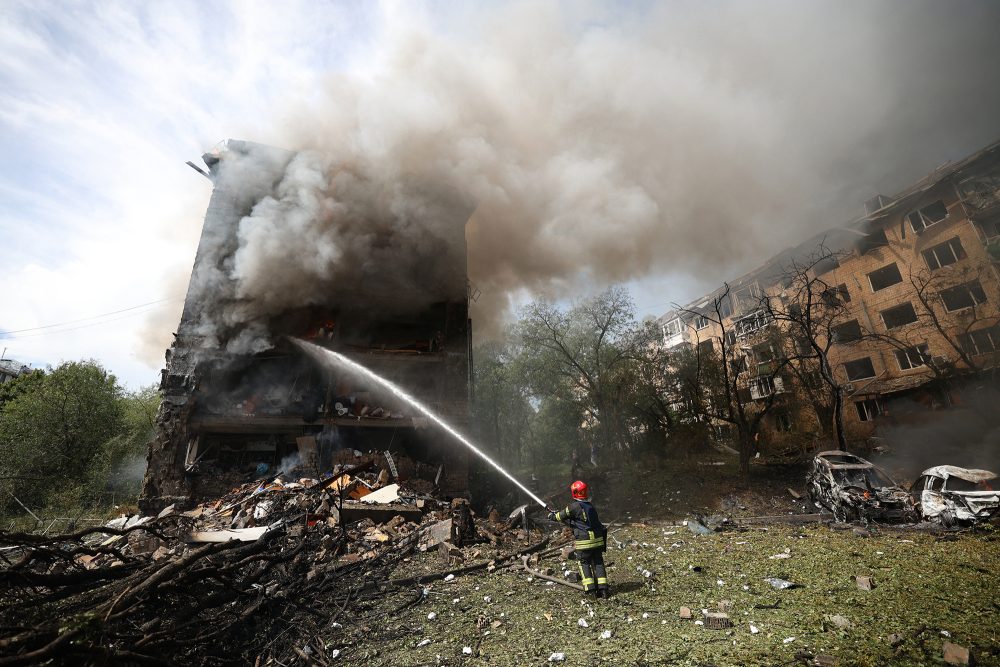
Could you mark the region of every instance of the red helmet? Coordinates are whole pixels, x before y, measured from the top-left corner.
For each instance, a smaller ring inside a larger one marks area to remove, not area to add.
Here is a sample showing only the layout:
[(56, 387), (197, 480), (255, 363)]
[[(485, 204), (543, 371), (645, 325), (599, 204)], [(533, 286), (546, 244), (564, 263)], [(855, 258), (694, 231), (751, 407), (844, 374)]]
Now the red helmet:
[(589, 497), (589, 490), (586, 483), (578, 480), (571, 485), (571, 495), (573, 499), (580, 500), (587, 500)]

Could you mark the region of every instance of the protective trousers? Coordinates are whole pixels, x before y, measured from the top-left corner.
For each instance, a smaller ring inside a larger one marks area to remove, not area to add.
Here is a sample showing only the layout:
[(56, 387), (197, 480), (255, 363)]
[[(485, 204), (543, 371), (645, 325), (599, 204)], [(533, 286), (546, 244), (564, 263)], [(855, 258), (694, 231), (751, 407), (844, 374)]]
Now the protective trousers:
[(581, 579), (585, 592), (589, 593), (608, 588), (608, 582), (606, 569), (601, 549), (590, 549), (592, 550), (576, 551), (579, 564)]

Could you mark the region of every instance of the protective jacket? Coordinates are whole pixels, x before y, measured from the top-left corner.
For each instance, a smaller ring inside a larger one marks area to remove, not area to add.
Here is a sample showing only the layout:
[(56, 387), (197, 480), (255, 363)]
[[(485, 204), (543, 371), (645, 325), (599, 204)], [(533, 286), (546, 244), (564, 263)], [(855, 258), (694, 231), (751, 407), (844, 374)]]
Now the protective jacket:
[(576, 500), (555, 515), (555, 520), (569, 524), (573, 530), (575, 541), (574, 546), (577, 551), (599, 550), (604, 551), (606, 547), (606, 529), (599, 519), (596, 509), (589, 501)]

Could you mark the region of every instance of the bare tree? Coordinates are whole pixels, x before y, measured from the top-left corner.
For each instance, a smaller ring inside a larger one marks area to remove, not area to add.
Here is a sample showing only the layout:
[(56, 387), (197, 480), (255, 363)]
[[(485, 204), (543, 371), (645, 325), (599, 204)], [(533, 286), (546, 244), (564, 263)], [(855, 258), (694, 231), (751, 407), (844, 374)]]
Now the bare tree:
[[(708, 418), (730, 424), (736, 429), (741, 476), (745, 479), (749, 472), (749, 464), (756, 451), (757, 438), (764, 418), (775, 405), (781, 384), (780, 373), (788, 363), (787, 358), (779, 355), (763, 363), (754, 364), (751, 358), (753, 344), (767, 340), (767, 322), (765, 310), (758, 310), (750, 316), (755, 318), (751, 324), (734, 328), (726, 323), (729, 314), (730, 286), (727, 282), (708, 306), (697, 311), (686, 309), (682, 311), (693, 317), (704, 317), (719, 335), (713, 339), (713, 353), (698, 351), (698, 391), (706, 393), (706, 400), (693, 400), (692, 405), (698, 406)], [(719, 349), (714, 353), (716, 343)]]
[[(785, 334), (787, 358), (792, 361), (793, 371), (804, 388), (814, 390), (809, 394), (822, 426), (826, 415), (830, 416), (838, 449), (846, 450), (847, 446), (843, 415), (845, 388), (836, 375), (830, 360), (830, 351), (836, 343), (849, 342), (847, 332), (838, 332), (838, 325), (843, 324), (848, 311), (848, 296), (845, 290), (829, 283), (822, 277), (821, 270), (843, 256), (822, 244), (804, 259), (791, 261), (784, 269), (780, 282), (783, 289), (780, 295), (762, 295), (762, 304), (771, 319), (777, 322)], [(819, 377), (825, 392), (818, 392), (812, 377)], [(855, 340), (862, 338), (860, 330), (856, 334)]]

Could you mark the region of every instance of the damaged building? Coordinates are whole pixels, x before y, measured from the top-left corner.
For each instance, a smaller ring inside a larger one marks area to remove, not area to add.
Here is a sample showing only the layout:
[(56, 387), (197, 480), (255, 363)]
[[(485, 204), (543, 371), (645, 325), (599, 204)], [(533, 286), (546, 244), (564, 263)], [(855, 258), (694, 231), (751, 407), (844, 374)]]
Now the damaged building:
[[(935, 410), (960, 408), (996, 395), (981, 390), (1000, 359), (1000, 141), (956, 162), (948, 163), (893, 197), (878, 195), (865, 203), (864, 215), (783, 251), (761, 266), (720, 289), (658, 318), (666, 348), (682, 346), (718, 355), (724, 334), (728, 348), (748, 368), (740, 397), (748, 404), (770, 402), (772, 407), (762, 424), (763, 444), (813, 451), (823, 437), (829, 438), (830, 413), (805, 398), (823, 384), (787, 363), (779, 373), (772, 371), (809, 341), (797, 340), (787, 319), (819, 303), (836, 317), (817, 342), (828, 349), (829, 366), (843, 393), (845, 431), (852, 446), (878, 447), (885, 426), (918, 425), (934, 419)], [(795, 279), (811, 282), (813, 304), (796, 303)], [(803, 276), (790, 275), (789, 267), (809, 267)], [(786, 314), (785, 321), (774, 317), (770, 303)]]
[(446, 495), (468, 494), (468, 455), (414, 410), (371, 383), (310, 359), (294, 341), (304, 340), (338, 352), (403, 387), (460, 430), (468, 429), (471, 361), (471, 322), (468, 317), (465, 229), (472, 208), (449, 193), (432, 193), (417, 183), (409, 199), (364, 175), (361, 168), (338, 164), (315, 154), (290, 152), (250, 142), (230, 140), (203, 156), (206, 169), (190, 164), (214, 183), (182, 314), (161, 378), (162, 400), (155, 437), (150, 445), (140, 505), (147, 514), (171, 504), (186, 506), (257, 476), (261, 478), (296, 468), (315, 477), (360, 454), (391, 470), (396, 478), (418, 481)]

